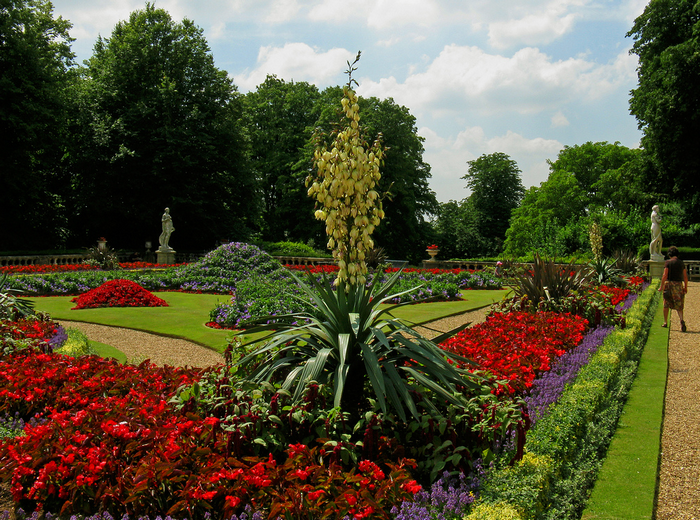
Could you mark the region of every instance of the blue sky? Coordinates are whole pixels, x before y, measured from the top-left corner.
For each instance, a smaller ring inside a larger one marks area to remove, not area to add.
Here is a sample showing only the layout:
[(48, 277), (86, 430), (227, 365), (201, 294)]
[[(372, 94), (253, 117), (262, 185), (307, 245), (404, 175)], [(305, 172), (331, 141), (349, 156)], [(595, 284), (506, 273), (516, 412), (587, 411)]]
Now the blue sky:
[[(636, 57), (628, 54), (633, 41), (625, 36), (646, 5), (646, 0), (173, 0), (155, 0), (155, 6), (166, 10), (178, 21), (186, 16), (202, 28), (218, 67), (228, 72), (241, 92), (253, 90), (271, 73), (285, 80), (313, 82), (319, 89), (347, 82), (344, 71), (360, 49), (363, 54), (354, 77), (359, 81), (358, 94), (391, 99), (410, 108), (425, 146), (424, 160), (431, 165), (431, 186), (440, 201), (460, 200), (469, 195), (462, 178), (468, 171), (467, 162), (487, 153), (504, 152), (519, 164), (524, 186), (540, 185), (548, 176), (547, 160), (555, 160), (563, 146), (605, 141), (637, 148), (641, 134), (628, 109), (629, 91), (636, 87)], [(54, 14), (72, 22), (73, 50), (80, 62), (90, 57), (97, 36), (109, 37), (115, 24), (146, 4), (133, 0), (53, 0)]]

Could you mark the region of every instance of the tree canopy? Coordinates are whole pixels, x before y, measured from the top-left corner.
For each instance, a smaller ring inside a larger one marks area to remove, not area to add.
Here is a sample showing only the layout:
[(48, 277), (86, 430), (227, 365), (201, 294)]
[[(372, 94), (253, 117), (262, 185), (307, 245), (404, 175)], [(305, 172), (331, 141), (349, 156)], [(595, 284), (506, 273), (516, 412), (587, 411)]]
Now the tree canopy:
[(700, 0), (651, 0), (628, 34), (635, 40), (631, 52), (639, 57), (638, 76), (638, 87), (631, 92), (630, 111), (638, 119), (639, 128), (643, 131), (642, 146), (654, 157), (658, 172), (646, 179), (650, 186), (677, 199), (687, 200), (697, 220), (700, 216), (700, 156), (697, 151), (698, 136), (700, 132), (700, 11)]
[(66, 232), (66, 193), (69, 182), (66, 178), (63, 162), (67, 111), (67, 91), (72, 81), (71, 69), (74, 57), (70, 49), (69, 22), (59, 17), (54, 19), (51, 3), (45, 0), (5, 0), (0, 7), (0, 154), (2, 158), (2, 200), (3, 224), (0, 228), (0, 243), (5, 250), (20, 249), (51, 249), (59, 244)]
[(303, 160), (305, 146), (311, 138), (314, 126), (318, 117), (316, 105), (321, 96), (316, 87), (306, 82), (287, 82), (274, 76), (267, 76), (265, 81), (244, 97), (244, 119), (251, 143), (251, 160), (262, 198), (262, 239), (272, 241), (280, 241), (289, 238), (306, 241), (312, 238), (319, 240), (318, 226), (310, 225), (309, 220), (313, 213), (313, 203), (306, 194), (305, 179), (309, 171), (298, 163)]
[(566, 255), (586, 250), (588, 246), (587, 228), (593, 217), (603, 227), (605, 247), (608, 253), (617, 248), (636, 248), (647, 240), (639, 236), (648, 218), (646, 207), (650, 212), (652, 197), (644, 191), (640, 173), (643, 163), (641, 150), (632, 150), (617, 143), (597, 142), (588, 142), (581, 145), (563, 147), (555, 161), (549, 161), (550, 173), (548, 179), (538, 187), (533, 187), (528, 190), (520, 206), (514, 212), (506, 240), (506, 252), (511, 255), (520, 256), (536, 251), (550, 255)]
[(525, 191), (521, 181), (520, 170), (515, 162), (505, 153), (498, 152), (490, 154), (485, 154), (474, 160), (468, 162), (469, 172), (461, 178), (467, 180), (467, 185), (471, 192), (469, 199), (476, 216), (478, 234), (482, 237), (482, 249), (491, 249), (486, 254), (500, 253), (509, 225), (512, 211), (517, 208)]
[(128, 21), (118, 23), (110, 37), (97, 39), (93, 55), (82, 72), (84, 78), (76, 92), (79, 116), (76, 122), (76, 146), (73, 151), (74, 174), (77, 197), (75, 225), (83, 230), (81, 238), (88, 241), (101, 234), (118, 246), (142, 246), (144, 240), (155, 241), (160, 231), (160, 216), (166, 206), (172, 210), (176, 230), (171, 243), (176, 250), (182, 244), (191, 249), (213, 247), (218, 239), (243, 239), (257, 214), (255, 187), (246, 156), (247, 142), (242, 131), (240, 95), (225, 71), (217, 69), (201, 29), (188, 19), (176, 24), (166, 11), (147, 4), (145, 9), (133, 12)]

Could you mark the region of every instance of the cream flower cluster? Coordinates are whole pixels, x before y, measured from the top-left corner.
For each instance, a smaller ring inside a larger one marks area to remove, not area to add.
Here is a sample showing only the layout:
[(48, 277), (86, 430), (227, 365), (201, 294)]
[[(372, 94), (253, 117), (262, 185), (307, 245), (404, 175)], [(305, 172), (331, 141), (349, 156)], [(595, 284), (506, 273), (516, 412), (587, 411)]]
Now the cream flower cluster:
[(315, 148), (314, 165), (317, 171), (317, 178), (308, 177), (307, 182), (309, 195), (316, 200), (315, 218), (326, 222), (326, 232), (329, 238), (327, 246), (331, 249), (340, 269), (336, 282), (344, 281), (350, 284), (363, 284), (366, 280), (367, 268), (364, 257), (375, 247), (371, 235), (384, 216), (381, 199), (376, 189), (381, 176), (380, 171), (384, 152), (378, 139), (369, 150), (359, 130), (360, 115), (357, 96), (351, 88), (346, 85), (341, 103), (349, 124), (336, 135), (330, 151), (325, 146)]

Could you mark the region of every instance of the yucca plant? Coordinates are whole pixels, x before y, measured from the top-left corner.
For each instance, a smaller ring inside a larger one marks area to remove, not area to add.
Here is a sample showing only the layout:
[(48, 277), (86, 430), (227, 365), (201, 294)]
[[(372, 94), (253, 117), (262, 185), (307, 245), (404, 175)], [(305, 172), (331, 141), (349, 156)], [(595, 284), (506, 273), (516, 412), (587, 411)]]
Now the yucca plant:
[(8, 278), (8, 274), (5, 272), (0, 283), (0, 319), (6, 319), (13, 320), (20, 316), (24, 317), (34, 315), (33, 302), (28, 300), (22, 299), (17, 296), (21, 291), (9, 287)]
[(477, 390), (486, 384), (485, 379), (458, 368), (453, 361), (470, 362), (463, 357), (443, 351), (436, 344), (463, 329), (465, 325), (430, 341), (391, 315), (391, 310), (404, 304), (379, 308), (383, 304), (404, 293), (390, 294), (399, 279), (400, 270), (381, 285), (378, 275), (369, 286), (354, 284), (346, 286), (341, 280), (335, 290), (326, 276), (320, 281), (309, 274), (306, 283), (293, 274), (307, 297), (314, 303), (316, 310), (282, 316), (262, 318), (274, 320), (246, 332), (271, 331), (261, 346), (238, 361), (238, 373), (253, 382), (280, 382), (282, 387), (291, 392), (296, 400), (300, 400), (307, 385), (313, 381), (333, 387), (334, 405), (356, 418), (368, 399), (368, 385), (384, 413), (391, 408), (403, 421), (407, 420), (406, 409), (416, 418), (420, 416), (415, 396), (420, 395), (420, 404), (439, 414), (438, 407), (431, 400), (430, 395), (459, 406), (465, 404), (464, 392)]
[(642, 259), (638, 254), (630, 250), (618, 250), (612, 255), (616, 262), (616, 267), (624, 274), (635, 274), (640, 270)]
[(620, 276), (623, 274), (621, 269), (617, 268), (617, 260), (612, 258), (604, 258), (597, 258), (588, 264), (591, 276), (599, 284), (612, 283), (616, 285), (621, 285), (625, 283), (623, 278)]
[(521, 299), (525, 298), (536, 306), (541, 300), (559, 300), (566, 297), (582, 288), (588, 281), (588, 273), (577, 266), (573, 261), (568, 264), (558, 264), (554, 259), (544, 259), (536, 252), (532, 268), (525, 268), (512, 279), (512, 288), (516, 297)]

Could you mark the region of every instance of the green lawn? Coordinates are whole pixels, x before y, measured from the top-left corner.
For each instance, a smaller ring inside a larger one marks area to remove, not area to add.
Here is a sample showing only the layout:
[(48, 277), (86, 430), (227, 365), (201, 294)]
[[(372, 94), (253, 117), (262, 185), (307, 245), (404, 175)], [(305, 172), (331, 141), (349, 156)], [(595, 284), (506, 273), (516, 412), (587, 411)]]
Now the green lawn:
[[(76, 321), (123, 327), (186, 339), (215, 349), (220, 352), (224, 350), (233, 331), (212, 329), (204, 325), (209, 319), (209, 313), (217, 303), (227, 301), (229, 297), (225, 295), (193, 294), (178, 292), (155, 292), (156, 295), (168, 302), (169, 307), (107, 308), (73, 310), (72, 296), (38, 297), (26, 298), (34, 302), (37, 310), (49, 313), (54, 319)], [(403, 306), (393, 313), (397, 318), (414, 323), (422, 323), (487, 306), (502, 299), (507, 293), (503, 290), (470, 290), (461, 292), (464, 299), (459, 301), (435, 302)]]

